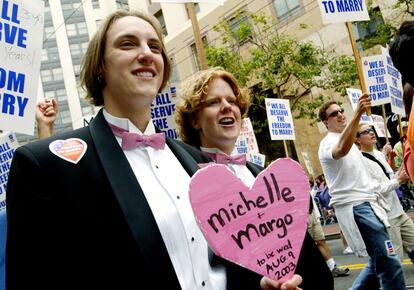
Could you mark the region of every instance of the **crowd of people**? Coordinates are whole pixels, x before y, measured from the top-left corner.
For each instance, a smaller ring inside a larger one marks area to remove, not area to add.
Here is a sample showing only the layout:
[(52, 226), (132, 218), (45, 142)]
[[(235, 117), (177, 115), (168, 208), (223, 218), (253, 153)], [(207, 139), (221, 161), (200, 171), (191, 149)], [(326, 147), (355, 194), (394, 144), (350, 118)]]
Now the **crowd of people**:
[[(150, 285), (154, 288), (185, 289), (334, 289), (334, 277), (349, 275), (349, 268), (337, 266), (326, 242), (320, 216), (333, 215), (340, 226), (344, 244), (344, 254), (354, 253), (358, 256), (369, 256), (369, 263), (355, 280), (352, 289), (406, 289), (401, 261), (404, 249), (410, 258), (414, 261), (414, 223), (403, 209), (398, 198), (397, 189), (414, 177), (414, 164), (411, 155), (411, 147), (414, 143), (414, 120), (406, 125), (406, 136), (392, 148), (385, 146), (383, 152), (376, 150), (377, 139), (373, 128), (366, 124), (360, 124), (360, 117), (370, 106), (370, 97), (366, 93), (361, 96), (354, 114), (348, 122), (343, 109), (335, 100), (326, 103), (319, 109), (319, 118), (327, 128), (329, 134), (320, 142), (319, 157), (325, 178), (318, 177), (310, 188), (311, 200), (308, 216), (308, 227), (294, 277), (283, 283), (264, 277), (215, 255), (209, 247), (194, 218), (187, 193), (191, 176), (204, 164), (213, 162), (224, 164), (247, 185), (251, 186), (263, 168), (246, 160), (246, 155), (237, 154), (236, 140), (240, 134), (242, 118), (247, 115), (250, 102), (247, 92), (243, 91), (232, 74), (220, 68), (212, 68), (195, 73), (182, 84), (181, 101), (176, 110), (176, 122), (182, 142), (168, 138), (155, 127), (151, 119), (151, 103), (168, 83), (172, 68), (162, 39), (160, 25), (153, 17), (141, 12), (118, 10), (104, 20), (89, 44), (81, 67), (81, 82), (91, 103), (102, 108), (89, 126), (70, 132), (54, 135), (54, 123), (59, 110), (55, 100), (43, 100), (37, 104), (36, 117), (39, 141), (22, 146), (15, 152), (9, 177), (7, 192), (7, 211), (8, 225), (6, 255), (6, 286), (8, 290), (36, 288), (43, 289), (139, 289), (140, 285)], [(395, 65), (401, 72), (407, 84), (404, 88), (404, 102), (409, 116), (412, 103), (414, 77), (411, 53), (414, 49), (414, 22), (402, 24), (390, 50)], [(57, 150), (63, 146), (80, 154), (75, 162), (69, 162)], [(317, 195), (329, 188), (329, 208), (320, 206)], [(38, 182), (47, 178), (48, 183)]]

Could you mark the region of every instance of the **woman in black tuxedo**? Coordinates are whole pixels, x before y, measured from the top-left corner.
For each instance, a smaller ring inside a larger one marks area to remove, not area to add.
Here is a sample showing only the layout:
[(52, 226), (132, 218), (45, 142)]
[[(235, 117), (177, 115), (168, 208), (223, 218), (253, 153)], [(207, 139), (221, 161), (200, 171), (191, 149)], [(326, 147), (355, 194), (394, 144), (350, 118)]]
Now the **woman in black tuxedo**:
[[(181, 87), (182, 102), (177, 106), (176, 119), (179, 133), (182, 140), (191, 145), (199, 148), (207, 155), (220, 164), (219, 158), (223, 155), (227, 166), (248, 186), (252, 186), (255, 178), (263, 168), (250, 162), (238, 163), (242, 156), (235, 149), (236, 140), (240, 134), (242, 117), (246, 116), (250, 102), (247, 94), (242, 92), (234, 76), (225, 70), (218, 68), (213, 68), (199, 72), (186, 80)], [(311, 236), (306, 232), (305, 239), (299, 259), (296, 271), (303, 278), (303, 282), (299, 287), (306, 289), (333, 290), (333, 278), (331, 273)], [(199, 159), (200, 164), (206, 161)], [(231, 159), (236, 161), (227, 163)]]
[(237, 277), (231, 273), (239, 266), (218, 262), (208, 251), (208, 247), (195, 222), (187, 197), (190, 176), (198, 169), (196, 162), (180, 143), (160, 135), (151, 120), (150, 107), (156, 95), (165, 87), (170, 75), (171, 68), (162, 39), (160, 26), (154, 18), (140, 12), (119, 10), (109, 15), (102, 23), (89, 44), (81, 69), (81, 82), (92, 104), (103, 107), (89, 126), (20, 147), (15, 153), (11, 168), (7, 191), (8, 234), (6, 252), (6, 288), (10, 290), (33, 289), (239, 289), (259, 289), (260, 277), (248, 271)]

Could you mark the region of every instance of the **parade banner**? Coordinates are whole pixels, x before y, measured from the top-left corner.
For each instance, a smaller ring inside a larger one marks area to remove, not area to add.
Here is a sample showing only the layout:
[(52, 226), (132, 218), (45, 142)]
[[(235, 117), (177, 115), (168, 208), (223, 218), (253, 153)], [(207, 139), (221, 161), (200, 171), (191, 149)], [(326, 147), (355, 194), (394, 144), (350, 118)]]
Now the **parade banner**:
[(242, 121), (242, 125), (239, 138), (247, 138), (247, 144), (248, 148), (247, 152), (254, 153), (259, 153), (259, 150), (256, 138), (254, 132), (252, 124), (250, 118), (244, 118)]
[(176, 86), (172, 85), (159, 94), (156, 97), (151, 105), (151, 117), (155, 126), (163, 132), (165, 132), (166, 136), (175, 139), (179, 139), (176, 129), (176, 124), (174, 115), (176, 110), (177, 95)]
[(367, 7), (364, 0), (317, 0), (320, 10), (323, 24), (336, 23), (340, 22), (363, 21), (370, 20), (369, 15)]
[(24, 1), (12, 0), (2, 0), (0, 15), (0, 49), (2, 53), (0, 60), (0, 130), (16, 132), (32, 135), (34, 134), (35, 110), (40, 69), (40, 59), (42, 47), (43, 29), (44, 20), (43, 16), (44, 6), (44, 2), (39, 0)]
[[(355, 112), (359, 99), (359, 98), (362, 94), (362, 92), (360, 89), (348, 88), (347, 87), (346, 91), (350, 101), (353, 111)], [(373, 122), (372, 118), (365, 113), (361, 116), (360, 121), (360, 122), (365, 123), (372, 125), (373, 123)]]
[(266, 109), (271, 140), (295, 140), (295, 136), (293, 120), (290, 108), (289, 100), (284, 99), (270, 98), (265, 98)]
[(18, 143), (14, 133), (1, 133), (0, 136), (0, 290), (5, 289), (5, 248), (7, 227), (6, 210), (6, 190), (9, 172), (10, 171), (11, 161), (13, 157), (15, 149), (18, 147)]
[(403, 101), (403, 94), (402, 77), (399, 71), (395, 67), (389, 54), (387, 49), (381, 46), (381, 51), (386, 60), (386, 68), (387, 82), (389, 85), (389, 89), (391, 101), (391, 111), (401, 116), (402, 117), (406, 116)]
[(285, 281), (294, 275), (307, 228), (307, 224), (309, 205), (309, 181), (301, 166), (295, 161), (289, 158), (282, 158), (273, 162), (257, 176), (253, 186), (249, 189), (226, 165), (216, 164), (210, 165), (197, 171), (191, 179), (189, 192), (190, 200), (196, 220), (202, 232), (215, 254), (221, 257), (274, 280)]

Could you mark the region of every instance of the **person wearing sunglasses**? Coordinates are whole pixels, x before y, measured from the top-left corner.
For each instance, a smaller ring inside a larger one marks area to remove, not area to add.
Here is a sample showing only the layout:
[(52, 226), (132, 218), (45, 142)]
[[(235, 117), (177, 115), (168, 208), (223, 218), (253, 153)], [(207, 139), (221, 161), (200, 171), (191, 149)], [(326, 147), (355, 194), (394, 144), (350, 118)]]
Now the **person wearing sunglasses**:
[(395, 252), (389, 235), (386, 229), (389, 225), (386, 212), (379, 201), (380, 197), (378, 193), (380, 184), (371, 177), (366, 165), (365, 158), (354, 143), (359, 127), (359, 122), (362, 115), (371, 106), (369, 94), (364, 93), (359, 99), (356, 109), (348, 123), (343, 110), (335, 101), (326, 102), (319, 110), (319, 117), (328, 130), (328, 134), (320, 141), (319, 158), (327, 183), (330, 189), (331, 199), (330, 205), (334, 207), (338, 222), (349, 245), (357, 256), (369, 256), (368, 264), (353, 283), (352, 289), (379, 289), (390, 290), (405, 289), (405, 281), (401, 264)]
[(357, 137), (355, 142), (366, 159), (366, 163), (373, 179), (376, 179), (381, 186), (380, 192), (386, 199), (390, 210), (386, 212), (390, 226), (389, 233), (395, 249), (399, 256), (401, 261), (403, 260), (403, 247), (412, 261), (414, 258), (414, 223), (409, 216), (405, 213), (395, 190), (402, 184), (406, 183), (409, 179), (403, 167), (395, 175), (390, 165), (387, 162), (383, 153), (375, 149), (377, 141), (374, 129), (367, 124), (361, 124), (356, 136)]

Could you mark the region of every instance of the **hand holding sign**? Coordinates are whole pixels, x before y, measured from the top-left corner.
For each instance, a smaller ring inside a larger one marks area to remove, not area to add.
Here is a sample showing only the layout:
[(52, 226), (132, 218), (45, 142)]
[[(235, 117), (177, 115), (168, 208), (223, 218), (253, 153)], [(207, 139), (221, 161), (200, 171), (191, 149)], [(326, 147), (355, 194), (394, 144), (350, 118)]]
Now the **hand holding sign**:
[(193, 176), (190, 185), (190, 200), (198, 223), (210, 246), (217, 255), (272, 279), (280, 281), (286, 281), (292, 277), (295, 271), (306, 230), (309, 201), (309, 185), (306, 175), (298, 163), (288, 158), (284, 158), (274, 162), (258, 176), (251, 190), (224, 165), (211, 165), (200, 170)]

